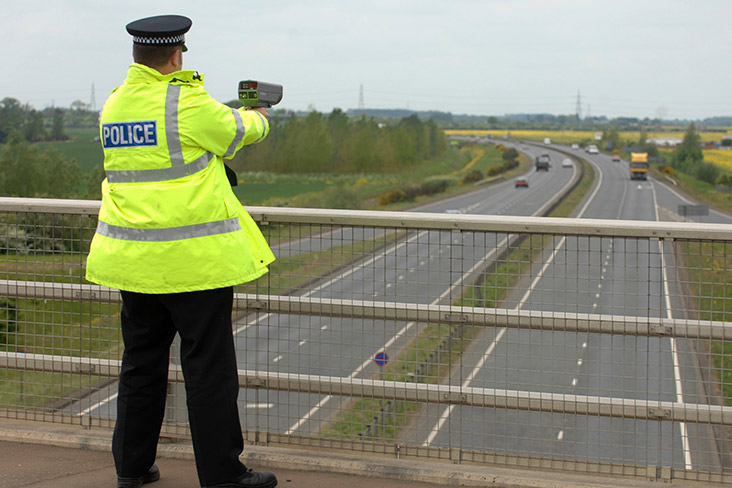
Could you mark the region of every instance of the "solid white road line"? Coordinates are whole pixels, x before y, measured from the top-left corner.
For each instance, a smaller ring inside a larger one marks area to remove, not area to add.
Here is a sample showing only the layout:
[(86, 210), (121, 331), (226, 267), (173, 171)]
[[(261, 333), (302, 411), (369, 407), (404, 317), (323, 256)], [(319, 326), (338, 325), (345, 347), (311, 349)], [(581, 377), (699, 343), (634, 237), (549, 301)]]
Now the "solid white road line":
[[(506, 328), (502, 328), (487, 349), (462, 385), (462, 388), (467, 388), (481, 370), (483, 366), (495, 349), (499, 341), (501, 340), (507, 329)], [(456, 405), (449, 405), (443, 412), (439, 420), (423, 443), (423, 446), (429, 446), (437, 435), (449, 417)]]
[(77, 416), (81, 416), (86, 415), (91, 412), (112, 401), (117, 398), (118, 394), (119, 393), (115, 393), (110, 396), (92, 406), (91, 406), (77, 414)]
[[(670, 342), (673, 360), (673, 367), (675, 382), (677, 403), (684, 403), (678, 351), (675, 338), (671, 337)], [(672, 319), (673, 317), (670, 299), (670, 293), (663, 242), (664, 241), (660, 240), (658, 242), (661, 260), (661, 267), (667, 318)], [(690, 451), (690, 445), (687, 426), (685, 422), (679, 422), (682, 445), (685, 463), (685, 468), (689, 470), (693, 469)], [(654, 202), (654, 210), (657, 222), (659, 220), (657, 210), (658, 206), (656, 197), (655, 186), (651, 184)]]

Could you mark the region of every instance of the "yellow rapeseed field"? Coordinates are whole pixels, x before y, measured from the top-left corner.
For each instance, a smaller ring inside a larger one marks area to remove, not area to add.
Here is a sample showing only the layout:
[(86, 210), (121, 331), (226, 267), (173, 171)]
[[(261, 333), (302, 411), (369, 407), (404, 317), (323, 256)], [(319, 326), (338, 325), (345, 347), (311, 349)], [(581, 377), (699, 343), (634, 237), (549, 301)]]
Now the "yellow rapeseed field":
[[(445, 130), (446, 135), (471, 135), (485, 137), (488, 133), (493, 138), (499, 139), (507, 137), (532, 141), (543, 142), (545, 138), (549, 138), (553, 143), (566, 144), (578, 143), (584, 140), (593, 140), (596, 134), (602, 135), (602, 131), (562, 131), (540, 130), (507, 130)], [(648, 138), (683, 138), (685, 130), (677, 131), (656, 131), (646, 130)], [(732, 131), (728, 129), (726, 132), (698, 132), (701, 141), (709, 141), (720, 142), (723, 136), (729, 135)], [(621, 131), (620, 136), (621, 140), (638, 141), (640, 135), (640, 131)]]
[(703, 153), (705, 162), (713, 163), (723, 169), (724, 171), (732, 173), (732, 151), (728, 150), (703, 150)]
[[(601, 132), (589, 131), (561, 131), (539, 130), (445, 130), (446, 135), (468, 135), (484, 137), (489, 134), (494, 139), (501, 139), (505, 137), (530, 141), (543, 142), (546, 137), (554, 143), (569, 145), (587, 140), (593, 140), (596, 134), (601, 134)], [(717, 165), (725, 171), (732, 173), (732, 151), (720, 150), (703, 150), (705, 161)], [(705, 141), (721, 142), (722, 137), (732, 134), (732, 128), (724, 132), (699, 132), (700, 140)], [(684, 131), (665, 131), (661, 132), (647, 131), (648, 138), (683, 138)], [(641, 135), (638, 131), (624, 131), (619, 134), (622, 141), (637, 141)]]

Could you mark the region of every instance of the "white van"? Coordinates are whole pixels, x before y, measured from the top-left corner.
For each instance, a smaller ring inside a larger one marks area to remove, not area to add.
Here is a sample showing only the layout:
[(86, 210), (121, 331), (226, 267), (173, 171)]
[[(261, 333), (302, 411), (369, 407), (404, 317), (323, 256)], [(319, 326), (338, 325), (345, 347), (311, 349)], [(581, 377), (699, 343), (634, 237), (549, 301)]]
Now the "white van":
[(599, 151), (596, 145), (589, 145), (586, 150), (587, 153), (590, 154), (599, 154)]
[(544, 138), (544, 144), (551, 144), (551, 142), (550, 138)]

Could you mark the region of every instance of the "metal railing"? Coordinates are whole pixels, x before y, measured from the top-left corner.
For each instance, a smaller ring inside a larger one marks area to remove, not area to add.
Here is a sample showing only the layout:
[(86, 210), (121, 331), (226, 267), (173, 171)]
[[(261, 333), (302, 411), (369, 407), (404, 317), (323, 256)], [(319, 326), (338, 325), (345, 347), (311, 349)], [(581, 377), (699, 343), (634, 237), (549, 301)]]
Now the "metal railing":
[[(234, 332), (240, 371), (240, 410), (246, 440), (250, 443), (344, 449), (394, 456), (652, 478), (732, 482), (728, 433), (732, 422), (732, 330), (729, 324), (732, 228), (722, 225), (409, 213), (265, 208), (249, 208), (278, 257), (267, 277), (237, 288)], [(0, 416), (108, 428), (114, 424), (116, 383), (120, 365), (119, 292), (83, 282), (85, 258), (100, 202), (0, 198)], [(166, 436), (186, 436), (185, 405), (176, 386), (183, 381), (179, 365), (171, 364)]]

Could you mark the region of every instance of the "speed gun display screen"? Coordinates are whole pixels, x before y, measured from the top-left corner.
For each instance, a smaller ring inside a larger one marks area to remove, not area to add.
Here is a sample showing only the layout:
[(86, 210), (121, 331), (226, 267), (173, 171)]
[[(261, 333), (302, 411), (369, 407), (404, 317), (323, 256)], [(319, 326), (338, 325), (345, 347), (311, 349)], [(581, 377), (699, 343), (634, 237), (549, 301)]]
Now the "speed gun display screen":
[(239, 99), (245, 107), (270, 107), (280, 102), (282, 98), (282, 85), (268, 83), (252, 80), (244, 80), (239, 82), (238, 91)]

